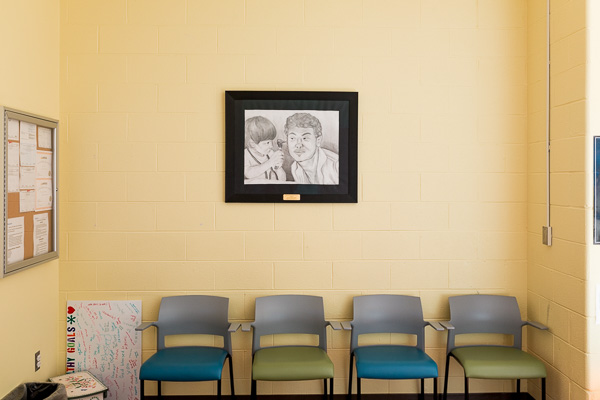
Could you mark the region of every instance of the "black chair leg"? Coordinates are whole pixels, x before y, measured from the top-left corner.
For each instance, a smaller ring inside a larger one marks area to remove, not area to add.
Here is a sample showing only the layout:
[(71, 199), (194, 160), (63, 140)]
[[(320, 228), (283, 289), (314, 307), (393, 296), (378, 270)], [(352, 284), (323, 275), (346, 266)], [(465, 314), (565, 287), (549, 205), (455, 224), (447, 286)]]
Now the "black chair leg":
[(251, 382), (251, 399), (254, 400), (256, 399), (257, 393), (257, 381), (252, 379)]
[(331, 400), (333, 400), (334, 396), (334, 377), (330, 378), (330, 383), (329, 381), (330, 387), (330, 396)]
[(162, 394), (161, 385), (161, 381), (158, 381), (157, 384), (158, 398), (162, 400)]
[(218, 400), (221, 400), (222, 392), (222, 379), (219, 379), (217, 383), (217, 396)]
[(520, 394), (521, 390), (520, 385), (520, 379), (517, 379), (516, 382), (516, 393), (519, 394)]
[(424, 379), (420, 379), (420, 390), (419, 399), (424, 400), (425, 383)]
[(228, 355), (229, 359), (230, 378), (230, 384), (231, 396), (234, 397), (235, 397), (234, 381), (233, 368), (232, 357)]
[(436, 377), (437, 378), (433, 378), (433, 390), (434, 394), (433, 399), (436, 400), (438, 399), (438, 378)]
[(144, 380), (140, 380), (140, 398), (141, 400), (145, 400), (144, 385)]
[(444, 385), (443, 400), (446, 400), (447, 398), (448, 382), (449, 370), (450, 354), (448, 354), (446, 358), (445, 377), (444, 381)]
[(545, 400), (546, 398), (546, 378), (542, 378), (541, 385), (542, 383), (542, 400)]
[(323, 390), (324, 399), (327, 399), (328, 391), (327, 386), (328, 388), (328, 383), (326, 378), (322, 380), (324, 385)]
[(360, 400), (361, 398), (361, 378), (357, 377), (357, 399)]
[(465, 400), (469, 400), (469, 391), (468, 378), (466, 377), (465, 376), (464, 381), (465, 385), (464, 386)]
[(348, 398), (351, 398), (352, 389), (353, 369), (353, 365), (354, 353), (351, 353), (350, 356), (350, 360), (349, 377), (348, 394)]

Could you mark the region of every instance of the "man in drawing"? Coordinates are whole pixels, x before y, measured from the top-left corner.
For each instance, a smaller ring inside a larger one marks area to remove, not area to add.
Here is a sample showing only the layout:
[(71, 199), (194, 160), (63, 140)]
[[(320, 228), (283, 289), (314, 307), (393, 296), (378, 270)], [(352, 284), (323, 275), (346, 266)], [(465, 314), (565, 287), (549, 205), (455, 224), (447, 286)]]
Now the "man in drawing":
[(291, 165), (291, 172), (295, 182), (301, 184), (337, 185), (339, 182), (339, 157), (335, 152), (322, 148), (321, 145), (323, 140), (322, 127), (319, 119), (309, 113), (294, 113), (287, 118), (284, 130), (287, 140), (288, 150), (290, 155), (294, 160)]

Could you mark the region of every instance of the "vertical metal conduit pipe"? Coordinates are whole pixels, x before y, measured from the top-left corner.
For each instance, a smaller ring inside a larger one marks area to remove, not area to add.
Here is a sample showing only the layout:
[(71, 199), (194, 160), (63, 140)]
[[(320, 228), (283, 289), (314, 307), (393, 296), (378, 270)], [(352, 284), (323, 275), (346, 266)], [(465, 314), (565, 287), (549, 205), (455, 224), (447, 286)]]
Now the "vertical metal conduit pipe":
[(550, 24), (551, 20), (550, 11), (550, 4), (551, 0), (547, 0), (547, 30), (546, 75), (546, 90), (547, 94), (546, 99), (546, 225), (543, 229), (543, 243), (548, 246), (552, 246), (552, 231), (550, 219), (550, 149), (551, 101), (551, 88), (550, 84), (551, 78), (551, 67), (550, 63), (551, 59)]

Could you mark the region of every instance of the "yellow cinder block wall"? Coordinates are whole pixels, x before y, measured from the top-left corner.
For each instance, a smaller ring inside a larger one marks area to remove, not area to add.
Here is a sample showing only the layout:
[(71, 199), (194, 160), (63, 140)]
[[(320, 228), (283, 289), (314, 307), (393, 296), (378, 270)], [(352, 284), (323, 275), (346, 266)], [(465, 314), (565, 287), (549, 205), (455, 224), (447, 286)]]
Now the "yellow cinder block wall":
[[(0, 280), (0, 314), (8, 327), (1, 335), (0, 394), (21, 382), (46, 379), (64, 369), (64, 340), (58, 336), (63, 353), (56, 354), (57, 331), (62, 332), (66, 299), (144, 299), (144, 319), (155, 319), (160, 297), (171, 294), (212, 293), (232, 298), (231, 319), (251, 320), (255, 296), (279, 293), (307, 293), (325, 296), (328, 319), (349, 319), (351, 296), (366, 293), (408, 293), (422, 296), (427, 318), (446, 318), (447, 295), (480, 292), (516, 294), (531, 317), (551, 325), (551, 333), (529, 332), (529, 349), (548, 363), (550, 399), (590, 399), (597, 387), (598, 351), (593, 299), (598, 276), (591, 267), (599, 255), (590, 244), (591, 185), (588, 141), (599, 125), (591, 110), (600, 91), (585, 63), (598, 36), (591, 21), (598, 12), (592, 1), (553, 1), (553, 200), (554, 247), (542, 247), (538, 228), (545, 224), (544, 131), (544, 1), (425, 1), (418, 2), (350, 1), (261, 2), (257, 1), (148, 1), (60, 2), (61, 151), (61, 302), (57, 302), (58, 261)], [(224, 205), (223, 200), (223, 91), (229, 89), (357, 90), (361, 93), (359, 205)], [(0, 104), (58, 118), (58, 1), (9, 2), (2, 1), (2, 36), (12, 38), (2, 45)], [(336, 392), (345, 391), (348, 336), (334, 333), (329, 347), (336, 363)], [(235, 358), (239, 392), (248, 393), (249, 335), (237, 333)], [(316, 393), (319, 385), (301, 384), (261, 385), (262, 393)], [(376, 382), (365, 388), (371, 392), (415, 391), (415, 384)], [(428, 333), (428, 351), (443, 366), (443, 335)], [(167, 386), (170, 393), (214, 392), (214, 384)], [(478, 384), (476, 390), (511, 390), (508, 382)], [(42, 349), (43, 368), (34, 374), (30, 354)], [(152, 337), (145, 337), (145, 357), (152, 353)], [(271, 238), (277, 242), (262, 251), (260, 243)], [(450, 390), (461, 390), (455, 373)], [(537, 381), (528, 388), (538, 398)], [(526, 235), (528, 258), (521, 246)]]
[[(592, 160), (586, 163), (586, 221), (593, 221), (595, 217), (595, 212), (592, 206), (597, 198), (593, 184), (595, 179), (593, 167), (593, 136), (600, 136), (600, 116), (596, 111), (600, 105), (600, 82), (595, 72), (600, 64), (600, 25), (596, 22), (600, 20), (600, 6), (598, 2), (588, 1), (586, 5), (587, 50), (586, 79), (586, 122), (587, 126), (586, 139), (586, 160)], [(585, 363), (586, 367), (585, 376), (586, 388), (589, 392), (591, 398), (598, 397), (600, 390), (600, 336), (599, 311), (596, 300), (600, 295), (600, 272), (597, 267), (600, 263), (600, 247), (596, 245), (589, 245), (586, 252), (588, 271), (586, 285), (586, 317), (585, 321), (586, 327), (585, 333), (587, 345)], [(586, 243), (592, 243), (592, 229), (586, 228)]]
[[(404, 293), (422, 296), (426, 319), (447, 318), (446, 301), (448, 295), (477, 292), (514, 294), (526, 303), (527, 136), (526, 3), (519, 1), (241, 1), (116, 1), (62, 1), (61, 120), (67, 122), (62, 226), (63, 254), (60, 283), (61, 299), (143, 299), (144, 320), (154, 320), (161, 296), (188, 293), (209, 293), (231, 297), (231, 319), (252, 320), (254, 297), (279, 293), (306, 293), (324, 296), (328, 319), (350, 319), (352, 296), (366, 293)], [(354, 90), (360, 92), (359, 205), (224, 204), (224, 89), (320, 90)], [(235, 334), (236, 379), (240, 393), (249, 392), (249, 334)], [(329, 349), (336, 364), (336, 392), (344, 392), (347, 372), (347, 334), (333, 334)], [(318, 392), (320, 383), (258, 385), (263, 393), (291, 393)], [(414, 391), (417, 383), (375, 382), (365, 385), (365, 392)], [(214, 392), (213, 384), (197, 385), (165, 385), (167, 393)], [(443, 366), (443, 335), (429, 334), (429, 353)], [(481, 382), (473, 390), (510, 391), (507, 382)], [(144, 336), (145, 357), (152, 353), (152, 336)], [(451, 389), (458, 390), (461, 380), (456, 367)]]
[[(54, 0), (18, 1), (0, 0), (0, 36), (2, 40), (0, 53), (0, 105), (55, 119), (59, 119), (59, 2)], [(24, 381), (43, 381), (58, 374), (57, 348), (59, 301), (58, 260), (43, 265), (0, 280), (0, 318), (2, 327), (0, 331), (0, 396), (2, 396)], [(38, 372), (34, 372), (34, 353), (41, 350), (42, 366)]]
[[(530, 1), (528, 13), (528, 165), (529, 194), (528, 199), (528, 314), (530, 318), (543, 321), (550, 326), (550, 332), (531, 331), (528, 340), (529, 350), (546, 362), (548, 373), (548, 396), (553, 399), (591, 399), (598, 380), (589, 366), (597, 357), (598, 329), (594, 319), (595, 313), (593, 280), (595, 265), (589, 253), (594, 251), (592, 244), (592, 199), (593, 187), (591, 151), (592, 144), (589, 121), (593, 111), (588, 103), (590, 92), (589, 42), (590, 28), (599, 23), (588, 15), (588, 7), (596, 2), (583, 0), (551, 1), (551, 93), (551, 159), (550, 166), (551, 222), (554, 236), (552, 248), (542, 245), (541, 227), (546, 225), (546, 30), (546, 1)], [(531, 381), (528, 389), (538, 397), (540, 392), (539, 382)]]
[[(155, 320), (162, 296), (199, 293), (229, 296), (231, 320), (252, 320), (255, 297), (283, 293), (304, 293), (324, 296), (327, 319), (350, 319), (352, 296), (373, 293), (400, 293), (421, 296), (426, 319), (448, 319), (447, 296), (469, 293), (516, 294), (526, 314), (527, 294), (528, 188), (527, 83), (527, 2), (520, 0), (97, 0), (91, 1), (61, 0), (61, 121), (64, 125), (61, 215), (60, 303), (80, 299), (143, 299), (143, 319)], [(224, 204), (224, 90), (346, 90), (359, 92), (359, 204)], [(238, 393), (250, 392), (250, 334), (235, 333), (235, 374)], [(342, 394), (346, 389), (349, 335), (333, 332), (328, 349), (336, 365), (335, 391)], [(260, 393), (318, 393), (321, 382), (259, 384)], [(417, 382), (365, 381), (364, 392), (416, 392)], [(214, 383), (202, 384), (164, 384), (166, 394), (216, 393)], [(428, 351), (438, 363), (443, 374), (445, 335), (428, 332)], [(511, 391), (512, 383), (501, 381), (474, 381), (473, 391)], [(462, 390), (461, 370), (453, 365), (450, 391)], [(144, 358), (153, 353), (153, 335), (144, 335)]]
[[(324, 296), (327, 319), (350, 319), (352, 296), (371, 293), (403, 293), (421, 296), (427, 319), (447, 319), (447, 296), (468, 293), (497, 293), (517, 295), (525, 312), (527, 301), (527, 157), (527, 2), (516, 0), (368, 0), (222, 0), (136, 0), (61, 1), (61, 120), (68, 133), (63, 140), (60, 288), (61, 304), (74, 299), (143, 299), (144, 320), (155, 320), (161, 296), (205, 292), (231, 297), (230, 319), (252, 320), (254, 297), (280, 293), (306, 293)], [(359, 204), (224, 204), (224, 90), (348, 90), (360, 92), (359, 141)], [(236, 333), (234, 362), (239, 393), (249, 392), (250, 335)], [(336, 365), (336, 392), (346, 389), (348, 334), (333, 333), (329, 348)], [(318, 383), (259, 384), (262, 393), (319, 392)], [(365, 392), (416, 391), (416, 382), (365, 382)], [(443, 369), (445, 335), (429, 333), (428, 351)], [(197, 385), (165, 385), (166, 393), (215, 393), (214, 383)], [(474, 382), (473, 390), (512, 391), (510, 382)], [(450, 389), (457, 392), (463, 386), (459, 367), (453, 366)], [(152, 335), (144, 336), (144, 357), (153, 353)]]

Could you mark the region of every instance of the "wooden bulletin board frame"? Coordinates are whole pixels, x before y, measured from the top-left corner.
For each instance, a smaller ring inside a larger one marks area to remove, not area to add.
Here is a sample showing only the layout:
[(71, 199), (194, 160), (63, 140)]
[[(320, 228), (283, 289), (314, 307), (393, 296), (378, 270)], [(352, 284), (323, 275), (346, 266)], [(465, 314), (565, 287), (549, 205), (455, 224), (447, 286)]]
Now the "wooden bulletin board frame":
[(58, 121), (9, 108), (0, 106), (0, 116), (4, 133), (0, 151), (3, 157), (1, 165), (3, 180), (3, 229), (0, 229), (0, 241), (3, 245), (3, 259), (0, 279), (7, 276), (58, 258), (58, 173), (57, 169), (58, 149)]

